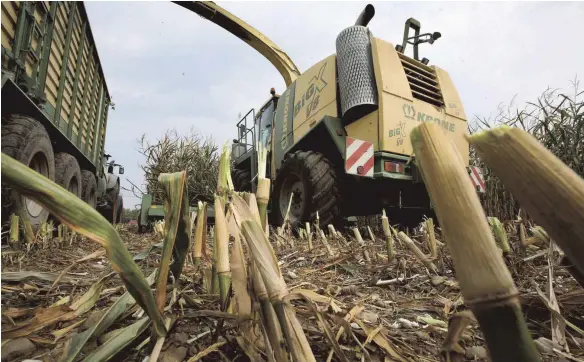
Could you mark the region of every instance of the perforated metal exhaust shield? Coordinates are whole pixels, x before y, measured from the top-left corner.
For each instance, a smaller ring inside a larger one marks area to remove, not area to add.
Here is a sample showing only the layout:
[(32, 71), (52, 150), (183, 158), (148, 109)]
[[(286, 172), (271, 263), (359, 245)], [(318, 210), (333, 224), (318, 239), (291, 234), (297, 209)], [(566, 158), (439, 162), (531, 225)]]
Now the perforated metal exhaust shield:
[(341, 101), (341, 108), (344, 122), (349, 122), (353, 121), (377, 109), (378, 103), (378, 98), (374, 73), (371, 46), (371, 33), (367, 27), (359, 26), (352, 26), (343, 30), (338, 36), (336, 40), (336, 48), (339, 86)]

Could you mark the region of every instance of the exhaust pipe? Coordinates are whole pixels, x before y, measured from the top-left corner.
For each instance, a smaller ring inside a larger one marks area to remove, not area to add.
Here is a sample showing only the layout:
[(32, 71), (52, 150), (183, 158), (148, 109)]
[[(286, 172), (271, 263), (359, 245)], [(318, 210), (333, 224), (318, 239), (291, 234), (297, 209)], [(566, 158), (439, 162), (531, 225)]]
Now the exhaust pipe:
[(375, 14), (375, 10), (373, 5), (369, 4), (368, 4), (358, 17), (355, 23), (356, 26), (362, 26), (366, 27)]

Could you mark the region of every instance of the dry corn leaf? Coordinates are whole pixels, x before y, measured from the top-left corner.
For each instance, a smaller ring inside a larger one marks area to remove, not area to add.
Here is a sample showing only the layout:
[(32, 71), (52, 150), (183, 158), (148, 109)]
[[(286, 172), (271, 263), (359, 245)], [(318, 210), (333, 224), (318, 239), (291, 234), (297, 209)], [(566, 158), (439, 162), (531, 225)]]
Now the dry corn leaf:
[(408, 360), (400, 355), (392, 346), (390, 342), (386, 339), (381, 331), (377, 332), (374, 336), (371, 329), (366, 327), (364, 323), (357, 319), (355, 321), (368, 336), (371, 335), (373, 336), (372, 339), (376, 344), (389, 354), (395, 360), (403, 362), (407, 362)]
[(308, 301), (309, 305), (312, 310), (316, 315), (320, 325), (324, 331), (326, 336), (328, 340), (331, 344), (334, 351), (337, 355), (340, 360), (345, 362), (349, 361), (338, 343), (331, 330), (328, 324), (322, 315), (322, 313), (318, 311), (310, 301)]
[(194, 356), (190, 358), (189, 358), (187, 362), (194, 362), (199, 361), (199, 360), (213, 352), (217, 351), (220, 347), (226, 344), (226, 342), (225, 341), (221, 341), (211, 345), (204, 350), (198, 353)]
[(70, 306), (59, 305), (53, 306), (46, 309), (40, 309), (33, 318), (13, 328), (7, 329), (2, 331), (2, 337), (10, 339), (28, 336), (28, 335), (58, 322), (71, 320), (81, 315), (92, 308), (98, 300), (105, 281), (107, 276), (94, 283), (87, 292), (72, 302)]
[(446, 353), (456, 352), (464, 355), (465, 351), (459, 344), (459, 342), (463, 333), (467, 327), (471, 323), (476, 323), (476, 320), (471, 310), (464, 310), (466, 311), (459, 312), (451, 316), (448, 323), (448, 333), (443, 343), (442, 350)]
[(326, 304), (330, 304), (331, 307), (334, 313), (340, 313), (344, 304), (334, 299), (334, 298), (321, 295), (311, 290), (303, 289), (293, 289), (283, 300), (288, 301), (305, 298), (313, 302)]
[[(124, 313), (132, 306), (135, 305), (136, 301), (129, 292), (127, 292), (115, 301), (116, 302), (110, 307), (96, 324), (85, 331), (74, 336), (70, 339), (66, 341), (60, 362), (69, 362), (74, 361), (86, 343), (93, 338), (97, 338), (114, 323)], [(149, 286), (153, 284), (154, 282), (157, 270), (154, 270), (146, 280)]]
[[(60, 275), (53, 273), (40, 272), (28, 271), (21, 271), (19, 272), (2, 272), (0, 277), (3, 282), (21, 282), (33, 279), (50, 282), (54, 282)], [(73, 279), (69, 277), (65, 277), (61, 280), (66, 283), (70, 283), (73, 282)]]
[(105, 250), (101, 249), (77, 260), (62, 271), (55, 280), (51, 286), (48, 295), (50, 292), (58, 283), (68, 271), (69, 271), (75, 266), (80, 263), (91, 260), (95, 259), (100, 258), (105, 255)]
[(85, 322), (86, 319), (83, 319), (70, 325), (62, 329), (58, 330), (52, 332), (52, 335), (55, 336), (54, 343), (58, 342), (57, 341), (65, 336), (80, 325)]
[(3, 181), (16, 189), (22, 194), (40, 204), (71, 230), (81, 234), (98, 243), (105, 248), (113, 268), (120, 276), (127, 288), (141, 306), (148, 314), (153, 321), (157, 334), (162, 335), (166, 333), (162, 317), (156, 306), (153, 294), (146, 282), (142, 272), (136, 264), (114, 227), (96, 210), (88, 204), (57, 184), (7, 155), (2, 152), (1, 173)]

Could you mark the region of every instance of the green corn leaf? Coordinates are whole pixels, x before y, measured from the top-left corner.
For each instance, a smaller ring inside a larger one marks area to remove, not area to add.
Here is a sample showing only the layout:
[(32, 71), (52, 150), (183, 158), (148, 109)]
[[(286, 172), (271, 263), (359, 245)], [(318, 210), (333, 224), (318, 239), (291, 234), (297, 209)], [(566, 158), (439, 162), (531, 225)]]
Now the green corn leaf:
[(158, 310), (152, 293), (140, 269), (135, 262), (115, 229), (107, 220), (88, 204), (47, 178), (41, 175), (2, 152), (1, 169), (2, 180), (16, 189), (22, 194), (40, 204), (70, 229), (91, 239), (104, 247), (114, 270), (119, 274), (129, 292), (152, 319), (156, 333), (161, 336), (166, 334), (166, 330), (162, 316)]
[(100, 346), (84, 359), (83, 362), (101, 362), (108, 361), (143, 333), (150, 324), (150, 318), (142, 318), (142, 319), (126, 327), (117, 334), (116, 334), (115, 338), (110, 338), (107, 342)]
[[(156, 299), (158, 308), (162, 313), (166, 299), (166, 292), (169, 268), (176, 280), (180, 277), (188, 250), (190, 239), (190, 213), (188, 197), (188, 193), (186, 189), (186, 171), (173, 173), (164, 173), (159, 176), (159, 181), (164, 193), (164, 202), (165, 220), (164, 224), (165, 232), (161, 262), (157, 278)], [(171, 256), (173, 256), (174, 262), (170, 265)]]
[[(127, 291), (110, 307), (97, 323), (84, 332), (75, 335), (66, 342), (60, 362), (70, 362), (74, 361), (84, 346), (90, 339), (98, 337), (114, 323), (115, 323), (120, 316), (137, 302), (135, 300)], [(147, 279), (147, 283), (151, 286), (154, 282), (156, 273), (156, 269)]]

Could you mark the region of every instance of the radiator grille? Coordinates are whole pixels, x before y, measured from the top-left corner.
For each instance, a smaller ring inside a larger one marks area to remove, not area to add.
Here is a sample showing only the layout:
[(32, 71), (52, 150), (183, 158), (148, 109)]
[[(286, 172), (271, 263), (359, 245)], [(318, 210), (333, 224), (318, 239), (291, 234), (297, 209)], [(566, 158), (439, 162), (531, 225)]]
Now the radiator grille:
[(441, 107), (444, 105), (443, 99), (439, 84), (436, 77), (435, 70), (419, 62), (400, 53), (398, 53), (408, 81), (413, 97), (436, 106)]

